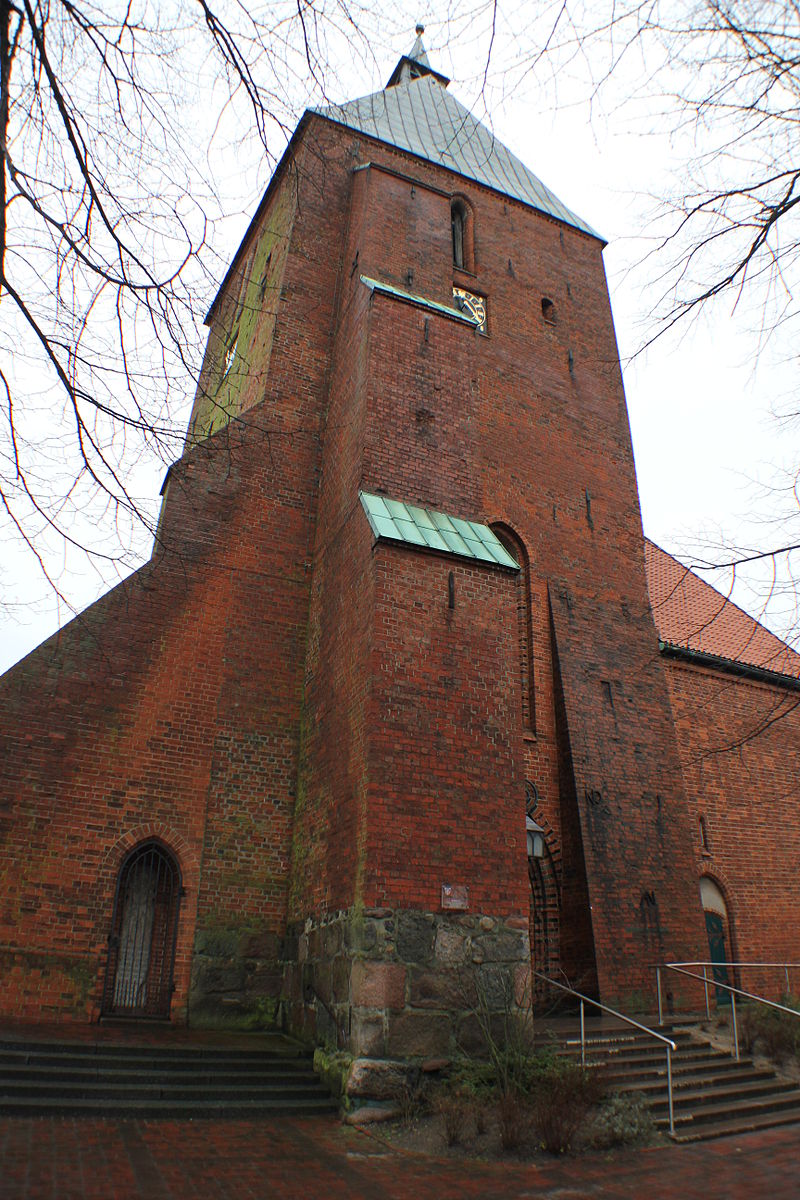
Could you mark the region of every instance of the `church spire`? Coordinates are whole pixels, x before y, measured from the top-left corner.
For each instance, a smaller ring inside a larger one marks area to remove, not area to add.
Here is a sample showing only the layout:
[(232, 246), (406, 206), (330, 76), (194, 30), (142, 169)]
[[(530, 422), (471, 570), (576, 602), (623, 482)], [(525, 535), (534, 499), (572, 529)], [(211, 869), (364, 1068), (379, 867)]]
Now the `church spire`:
[(395, 68), (387, 84), (387, 88), (402, 84), (408, 84), (414, 80), (426, 75), (431, 77), (446, 87), (449, 82), (449, 78), (431, 68), (426, 49), (422, 40), (424, 26), (418, 23), (415, 29), (416, 39), (409, 53), (401, 58)]
[(430, 65), (425, 47), (422, 40), (425, 29), (422, 24), (418, 24), (415, 29), (416, 37), (414, 44), (407, 57), (422, 66), (430, 70)]

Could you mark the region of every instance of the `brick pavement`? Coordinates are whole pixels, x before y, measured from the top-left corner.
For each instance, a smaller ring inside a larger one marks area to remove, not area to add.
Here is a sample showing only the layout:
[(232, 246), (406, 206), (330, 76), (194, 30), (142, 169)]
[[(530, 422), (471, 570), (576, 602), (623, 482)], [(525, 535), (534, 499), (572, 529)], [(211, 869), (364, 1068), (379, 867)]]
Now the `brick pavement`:
[(541, 1160), (534, 1164), (479, 1162), (418, 1156), (389, 1148), (378, 1139), (330, 1120), (303, 1118), (268, 1121), (159, 1122), (149, 1121), (0, 1118), (0, 1197), (4, 1200), (217, 1200), (306, 1200), (310, 1197), (331, 1200), (513, 1200), (534, 1197), (538, 1200), (741, 1200), (798, 1200), (800, 1193), (800, 1125), (684, 1147), (671, 1146), (565, 1159)]

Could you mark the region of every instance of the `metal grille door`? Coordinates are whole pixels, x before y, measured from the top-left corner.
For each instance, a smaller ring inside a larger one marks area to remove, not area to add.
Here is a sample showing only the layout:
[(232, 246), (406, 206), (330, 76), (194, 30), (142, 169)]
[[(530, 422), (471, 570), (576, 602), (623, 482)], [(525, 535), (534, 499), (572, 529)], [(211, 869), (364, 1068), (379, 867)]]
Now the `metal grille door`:
[(156, 843), (146, 843), (133, 851), (122, 865), (118, 879), (112, 921), (103, 1004), (103, 1010), (107, 1015), (169, 1017), (180, 892), (180, 875), (177, 865), (170, 854)]

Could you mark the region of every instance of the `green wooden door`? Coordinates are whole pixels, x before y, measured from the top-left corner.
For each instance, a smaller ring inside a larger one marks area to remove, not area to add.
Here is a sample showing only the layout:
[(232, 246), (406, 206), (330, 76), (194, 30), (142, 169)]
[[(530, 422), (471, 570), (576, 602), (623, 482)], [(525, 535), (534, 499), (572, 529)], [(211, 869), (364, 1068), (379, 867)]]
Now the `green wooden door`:
[[(719, 914), (706, 909), (705, 914), (706, 928), (709, 942), (710, 960), (713, 964), (712, 973), (714, 980), (719, 983), (730, 984), (727, 969), (723, 964), (727, 962), (727, 954), (725, 934), (725, 919)], [(730, 993), (723, 988), (718, 987), (716, 991), (717, 1005), (730, 1005)]]

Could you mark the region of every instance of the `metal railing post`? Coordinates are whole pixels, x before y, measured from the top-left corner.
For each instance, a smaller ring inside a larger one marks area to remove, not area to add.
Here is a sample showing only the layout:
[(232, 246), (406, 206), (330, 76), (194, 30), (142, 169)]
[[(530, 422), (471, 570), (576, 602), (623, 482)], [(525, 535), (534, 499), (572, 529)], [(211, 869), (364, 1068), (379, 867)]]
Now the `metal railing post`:
[(709, 995), (708, 982), (707, 969), (704, 965), (703, 969), (705, 997), (706, 1019), (710, 1021), (710, 1014)]
[(582, 1068), (585, 1067), (585, 1012), (583, 999), (580, 1000), (580, 1018), (581, 1040), (581, 1064)]
[(663, 1017), (662, 997), (661, 976), (661, 967), (656, 967), (657, 985), (658, 1013), (658, 1021), (660, 1027), (664, 1024)]
[(789, 974), (789, 968), (787, 964), (785, 967), (786, 994), (787, 998), (791, 995), (790, 989)]
[(735, 1048), (735, 1055), (737, 1062), (740, 1061), (740, 1057), (736, 1011), (736, 999), (735, 994), (731, 993), (732, 1015), (732, 1023)]
[(672, 1076), (671, 1049), (669, 1045), (666, 1047), (667, 1069), (668, 1097), (669, 1125), (670, 1136), (674, 1136), (674, 1114), (673, 1097)]

